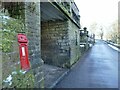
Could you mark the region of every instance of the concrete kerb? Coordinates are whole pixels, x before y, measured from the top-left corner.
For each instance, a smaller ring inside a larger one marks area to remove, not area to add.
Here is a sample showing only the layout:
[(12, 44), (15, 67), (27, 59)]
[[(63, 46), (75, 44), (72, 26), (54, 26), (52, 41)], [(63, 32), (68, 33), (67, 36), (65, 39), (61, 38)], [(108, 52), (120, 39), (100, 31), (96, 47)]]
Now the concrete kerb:
[(60, 76), (53, 84), (53, 85), (50, 86), (50, 88), (54, 88), (66, 75), (72, 70), (70, 69), (73, 69), (79, 61), (79, 60), (74, 64), (73, 65), (73, 66)]
[(50, 88), (54, 88), (66, 75), (74, 68), (79, 61), (79, 59), (71, 68), (64, 73), (54, 82), (52, 86), (50, 86)]
[(70, 69), (70, 70), (74, 68), (82, 58), (83, 57), (88, 53), (86, 52), (90, 52), (88, 51), (93, 47), (89, 47), (91, 48), (87, 48), (89, 49), (85, 51), (82, 55), (82, 57), (80, 57), (78, 61), (74, 64), (72, 66)]
[(108, 46), (117, 51), (120, 52), (120, 49), (114, 45), (110, 44), (108, 44)]
[(118, 46), (113, 43), (106, 41), (105, 41), (108, 46), (119, 52), (120, 52), (120, 50), (119, 46)]
[(77, 65), (81, 58), (82, 59), (82, 57), (83, 57), (87, 54), (85, 53), (91, 49), (91, 46), (88, 50), (87, 49), (83, 55), (74, 65), (73, 63), (73, 66), (68, 70), (59, 77), (49, 88), (54, 88), (66, 75)]
[(54, 88), (59, 82), (60, 81), (66, 76), (64, 75), (67, 75), (70, 70), (68, 70), (60, 76), (49, 88)]

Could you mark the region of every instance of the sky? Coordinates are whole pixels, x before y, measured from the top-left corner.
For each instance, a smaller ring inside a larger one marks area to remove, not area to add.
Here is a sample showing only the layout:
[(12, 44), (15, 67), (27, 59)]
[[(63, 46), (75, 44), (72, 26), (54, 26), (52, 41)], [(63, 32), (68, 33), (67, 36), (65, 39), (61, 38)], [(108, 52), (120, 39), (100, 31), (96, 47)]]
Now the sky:
[(83, 27), (87, 27), (89, 28), (92, 23), (96, 22), (105, 26), (109, 26), (113, 21), (118, 20), (118, 3), (120, 0), (74, 0), (79, 9), (80, 13), (80, 22), (82, 26)]

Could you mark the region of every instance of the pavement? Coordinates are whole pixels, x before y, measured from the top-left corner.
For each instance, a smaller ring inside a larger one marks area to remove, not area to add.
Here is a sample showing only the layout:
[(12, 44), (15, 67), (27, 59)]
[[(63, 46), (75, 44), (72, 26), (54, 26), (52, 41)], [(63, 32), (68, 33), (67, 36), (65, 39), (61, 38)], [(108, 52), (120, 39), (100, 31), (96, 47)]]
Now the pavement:
[(53, 88), (64, 76), (68, 73), (68, 69), (61, 68), (59, 67), (46, 64), (45, 64), (41, 66), (43, 67), (42, 68), (44, 72), (44, 79), (45, 81), (44, 82), (45, 88)]
[(83, 55), (83, 56), (78, 62), (62, 80), (58, 83), (57, 84), (54, 88), (118, 88), (118, 63), (120, 63), (120, 58), (117, 57), (120, 56), (120, 52), (117, 51), (112, 48), (105, 42), (101, 40), (97, 40), (95, 44), (92, 48), (88, 50), (88, 52)]

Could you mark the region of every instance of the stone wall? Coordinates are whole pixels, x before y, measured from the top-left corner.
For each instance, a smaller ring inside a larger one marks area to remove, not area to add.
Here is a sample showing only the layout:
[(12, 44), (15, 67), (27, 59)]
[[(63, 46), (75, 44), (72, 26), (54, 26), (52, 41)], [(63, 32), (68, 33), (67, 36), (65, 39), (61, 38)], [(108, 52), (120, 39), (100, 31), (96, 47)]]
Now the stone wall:
[(63, 67), (69, 67), (73, 64), (79, 59), (80, 55), (79, 37), (79, 31), (78, 31), (79, 29), (74, 23), (69, 20), (67, 21), (54, 21), (42, 22), (42, 27), (41, 32), (42, 30), (41, 39), (42, 37), (41, 45), (42, 49), (41, 47), (42, 60), (43, 59), (45, 63), (58, 66)]
[(66, 67), (67, 63), (69, 63), (69, 59), (70, 55), (69, 49), (68, 28), (68, 21), (61, 21), (57, 20), (59, 21), (52, 21), (42, 22), (41, 37), (41, 49), (42, 59), (43, 59), (45, 63), (58, 66), (62, 67)]
[[(40, 17), (40, 3), (27, 2), (26, 4), (25, 2), (25, 15), (23, 12), (23, 15), (25, 18), (23, 22), (18, 24), (13, 19), (10, 20), (13, 21), (9, 24), (12, 26), (8, 27), (8, 32), (6, 28), (6, 31), (3, 30), (2, 33), (2, 45), (4, 46), (8, 46), (3, 49), (2, 47), (2, 68), (3, 74), (2, 72), (3, 78), (3, 88), (39, 88), (44, 87), (43, 71), (41, 67), (41, 66), (43, 63), (43, 61), (41, 59), (41, 44), (40, 46), (41, 37), (40, 24), (41, 26)], [(29, 53), (29, 58), (31, 66), (31, 67), (30, 71), (27, 72), (21, 71), (20, 66), (19, 52), (19, 48), (17, 40), (17, 34), (19, 33), (23, 33), (27, 35), (29, 41), (28, 45)], [(20, 28), (20, 29), (17, 28), (23, 24), (25, 26), (21, 27)], [(5, 37), (9, 42), (4, 42), (5, 40), (4, 41)], [(10, 81), (6, 81), (9, 80), (6, 78), (11, 78), (11, 80)], [(15, 19), (19, 22), (20, 20)], [(14, 31), (14, 35), (13, 33)], [(8, 38), (7, 36), (8, 34)], [(7, 32), (9, 33), (6, 33)], [(11, 47), (8, 47), (9, 46)]]
[(79, 58), (81, 54), (80, 49), (80, 45), (79, 47), (80, 43), (79, 40), (80, 38), (79, 33), (79, 29), (74, 23), (69, 20), (68, 24), (69, 22), (68, 28), (69, 28), (68, 32), (69, 38), (70, 52), (70, 65), (74, 64)]
[(29, 56), (31, 64), (31, 69), (32, 67), (35, 78), (35, 88), (39, 88), (44, 87), (43, 71), (41, 67), (43, 63), (42, 59), (41, 58), (41, 41), (40, 43), (41, 39), (41, 30), (40, 26), (41, 24), (40, 20), (41, 22), (40, 17), (40, 3), (34, 3), (30, 2), (30, 3), (27, 2), (25, 6), (26, 6), (25, 13), (26, 16), (25, 17), (26, 28), (28, 32), (27, 33), (28, 38), (29, 42)]

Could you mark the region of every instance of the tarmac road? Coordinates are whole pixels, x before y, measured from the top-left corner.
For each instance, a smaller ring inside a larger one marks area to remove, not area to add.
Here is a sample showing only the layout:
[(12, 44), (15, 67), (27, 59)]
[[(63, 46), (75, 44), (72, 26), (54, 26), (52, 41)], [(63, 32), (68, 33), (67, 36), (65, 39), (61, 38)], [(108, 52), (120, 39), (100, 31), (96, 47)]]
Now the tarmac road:
[(68, 75), (67, 75), (57, 84), (55, 88), (118, 88), (118, 58), (118, 53), (120, 57), (120, 53), (119, 53), (107, 45), (104, 41), (98, 40), (92, 48), (82, 57), (79, 61), (71, 70)]

